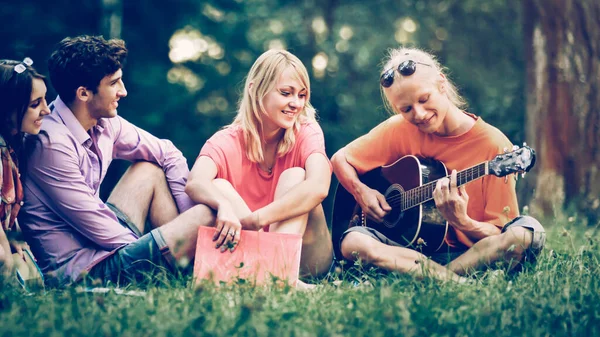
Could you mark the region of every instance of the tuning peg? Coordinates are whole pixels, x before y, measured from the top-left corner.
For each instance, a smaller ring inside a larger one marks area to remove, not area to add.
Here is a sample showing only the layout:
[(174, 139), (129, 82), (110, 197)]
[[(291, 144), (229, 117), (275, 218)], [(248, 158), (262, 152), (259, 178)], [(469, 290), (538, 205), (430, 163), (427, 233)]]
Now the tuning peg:
[(517, 145), (513, 145), (512, 150), (513, 151), (520, 149), (519, 148), (519, 146)]
[(524, 178), (526, 174), (526, 172), (522, 172), (521, 174), (521, 178)]
[(527, 143), (525, 142), (523, 142), (523, 147), (527, 146)]
[(515, 181), (518, 181), (519, 176), (517, 172), (515, 175), (514, 173), (514, 177)]
[(507, 184), (508, 182), (508, 176), (505, 176), (504, 183)]
[(504, 153), (508, 153), (509, 152), (507, 147), (504, 147), (503, 150)]

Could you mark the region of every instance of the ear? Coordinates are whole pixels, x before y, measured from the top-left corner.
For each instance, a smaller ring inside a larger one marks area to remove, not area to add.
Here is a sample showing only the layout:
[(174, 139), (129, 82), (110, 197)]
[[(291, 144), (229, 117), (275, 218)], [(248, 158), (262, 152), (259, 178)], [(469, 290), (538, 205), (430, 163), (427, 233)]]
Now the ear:
[(92, 92), (86, 88), (82, 86), (81, 86), (77, 88), (75, 98), (81, 101), (86, 102), (91, 98), (92, 94)]
[(445, 75), (441, 73), (439, 73), (438, 84), (438, 88), (440, 92), (440, 93), (445, 94), (446, 92), (447, 79)]

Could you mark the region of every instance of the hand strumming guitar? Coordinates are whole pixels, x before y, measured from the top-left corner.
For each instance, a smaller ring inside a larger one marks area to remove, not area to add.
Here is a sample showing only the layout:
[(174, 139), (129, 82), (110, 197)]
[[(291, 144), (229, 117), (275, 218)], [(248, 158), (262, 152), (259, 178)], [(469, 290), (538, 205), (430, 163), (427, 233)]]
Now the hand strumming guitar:
[(382, 222), (384, 217), (389, 213), (392, 209), (386, 200), (384, 195), (378, 191), (367, 186), (366, 184), (360, 183), (358, 187), (357, 192), (354, 196), (356, 201), (359, 205), (367, 217), (377, 222)]

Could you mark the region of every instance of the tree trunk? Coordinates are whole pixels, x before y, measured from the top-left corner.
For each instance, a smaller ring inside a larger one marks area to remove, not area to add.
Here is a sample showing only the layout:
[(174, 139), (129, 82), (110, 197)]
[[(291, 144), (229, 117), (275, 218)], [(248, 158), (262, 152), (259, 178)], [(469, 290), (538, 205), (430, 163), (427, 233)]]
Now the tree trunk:
[(588, 219), (595, 223), (599, 219), (600, 202), (600, 115), (600, 0), (524, 0), (524, 28), (527, 77), (527, 138), (536, 150), (538, 159), (533, 178), (535, 189), (531, 206), (532, 213), (541, 216), (555, 216), (566, 205), (574, 204), (588, 215)]
[(103, 16), (102, 29), (104, 37), (108, 39), (111, 38), (121, 38), (122, 26), (122, 19), (123, 5), (122, 0), (101, 0), (102, 7), (103, 11)]

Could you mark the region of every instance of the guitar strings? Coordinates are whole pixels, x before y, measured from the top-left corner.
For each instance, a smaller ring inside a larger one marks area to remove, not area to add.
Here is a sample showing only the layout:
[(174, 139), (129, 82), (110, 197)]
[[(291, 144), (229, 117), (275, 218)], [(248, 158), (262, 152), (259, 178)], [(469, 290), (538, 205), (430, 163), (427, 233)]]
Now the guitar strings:
[[(432, 194), (439, 179), (436, 180), (393, 196), (386, 200), (392, 207), (397, 206), (397, 202), (402, 201), (401, 210), (402, 211), (413, 207), (432, 198)], [(457, 187), (461, 186), (466, 183), (475, 179), (477, 179), (485, 175), (485, 163), (483, 163), (464, 170), (458, 173), (457, 178)], [(445, 177), (450, 179), (450, 175)], [(408, 198), (404, 197), (408, 194)], [(472, 177), (469, 179), (469, 174)]]

